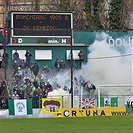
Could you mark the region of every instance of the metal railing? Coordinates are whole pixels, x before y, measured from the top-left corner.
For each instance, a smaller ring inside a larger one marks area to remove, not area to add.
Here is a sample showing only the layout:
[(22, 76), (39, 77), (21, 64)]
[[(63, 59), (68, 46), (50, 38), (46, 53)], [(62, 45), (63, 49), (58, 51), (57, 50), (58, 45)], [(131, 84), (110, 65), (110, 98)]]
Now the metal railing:
[[(99, 107), (126, 107), (127, 105), (132, 103), (132, 95), (105, 95), (100, 97), (100, 104), (101, 106)], [(93, 101), (93, 103), (94, 107), (98, 107), (98, 95), (96, 95), (92, 98), (87, 98), (87, 96), (83, 95), (81, 100), (81, 95), (76, 95), (78, 96), (74, 96), (73, 101), (74, 99), (77, 103), (74, 102), (73, 108), (74, 107), (75, 109), (75, 104), (80, 106), (79, 107), (80, 109), (83, 105), (83, 109), (86, 106), (88, 106), (89, 109), (89, 105), (91, 105)], [(50, 99), (55, 98), (61, 98), (62, 100), (62, 108), (71, 108), (71, 94), (67, 95), (56, 95), (45, 97)], [(42, 98), (44, 97), (28, 97), (32, 99), (32, 107), (35, 108), (42, 108)], [(8, 99), (13, 99), (8, 97), (2, 96), (0, 96), (0, 109), (8, 109)], [(20, 99), (19, 97), (18, 99)]]

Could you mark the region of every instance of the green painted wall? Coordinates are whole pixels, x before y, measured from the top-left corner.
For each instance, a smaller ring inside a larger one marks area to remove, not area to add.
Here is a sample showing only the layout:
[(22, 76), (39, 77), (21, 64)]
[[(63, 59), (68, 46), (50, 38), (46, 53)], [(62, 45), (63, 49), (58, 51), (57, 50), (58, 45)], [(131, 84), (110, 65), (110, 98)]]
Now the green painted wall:
[(103, 33), (105, 33), (112, 37), (113, 39), (120, 38), (124, 36), (128, 36), (132, 37), (133, 36), (133, 32), (78, 32), (74, 32), (73, 37), (74, 35), (74, 43), (76, 44), (80, 44), (78, 43), (89, 45), (93, 43), (96, 39), (101, 40), (99, 39), (103, 39), (102, 36), (102, 34), (101, 33), (105, 34)]
[(94, 32), (74, 32), (73, 36), (74, 38), (74, 43), (77, 44), (87, 44), (88, 45), (93, 43), (95, 39), (96, 33)]
[[(38, 67), (43, 68), (44, 65), (48, 65), (49, 67), (53, 69), (54, 67), (54, 63), (56, 60), (57, 59), (63, 59), (66, 63), (67, 68), (69, 67), (69, 63), (67, 59), (66, 61), (66, 50), (70, 50), (70, 46), (25, 46), (27, 47), (21, 46), (14, 47), (10, 46), (7, 46), (7, 51), (9, 55), (9, 66), (11, 69), (13, 65), (12, 60), (12, 50), (30, 50), (30, 51), (32, 55), (31, 61), (35, 62), (40, 66)], [(35, 60), (35, 50), (52, 50), (52, 60)], [(75, 46), (74, 45), (73, 50), (78, 50), (82, 49), (84, 51), (85, 55), (85, 64), (87, 61), (87, 56), (88, 52), (87, 48), (89, 48), (85, 46), (83, 47), (79, 47)], [(73, 62), (74, 66), (74, 68), (79, 68), (79, 62), (78, 60)]]
[[(34, 56), (35, 49), (38, 50), (52, 50), (53, 55), (51, 56), (53, 57), (52, 61), (50, 60), (38, 60), (36, 61), (39, 65), (39, 67), (43, 67), (44, 65), (48, 65), (52, 68), (54, 68), (54, 63), (57, 58), (65, 60), (67, 66), (68, 68), (69, 64), (67, 60), (66, 59), (66, 50), (70, 50), (70, 46), (57, 46), (59, 47), (51, 46), (52, 47), (46, 46), (22, 46), (24, 44), (20, 44), (21, 46), (14, 46), (16, 47), (11, 46), (7, 46), (7, 50), (10, 56), (10, 68), (12, 65), (12, 59), (11, 54), (12, 56), (12, 50), (26, 50), (30, 49), (31, 52), (33, 56), (32, 57), (32, 61), (35, 61), (35, 55)], [(88, 46), (93, 43), (96, 39), (101, 40), (103, 39), (101, 33), (105, 34), (104, 33), (104, 32), (74, 32), (73, 36), (74, 38), (74, 44), (86, 44)], [(105, 32), (106, 34), (110, 35), (113, 39), (120, 38), (126, 36), (130, 37), (132, 40), (133, 33), (131, 32)], [(88, 49), (85, 45), (85, 47), (76, 46), (78, 47), (73, 47), (74, 50), (78, 50), (83, 49), (83, 50), (85, 53), (85, 62), (87, 62)], [(77, 68), (79, 67), (79, 61), (74, 61), (74, 67)], [(1, 32), (0, 34), (0, 42), (2, 41)], [(0, 48), (3, 49), (3, 47)]]

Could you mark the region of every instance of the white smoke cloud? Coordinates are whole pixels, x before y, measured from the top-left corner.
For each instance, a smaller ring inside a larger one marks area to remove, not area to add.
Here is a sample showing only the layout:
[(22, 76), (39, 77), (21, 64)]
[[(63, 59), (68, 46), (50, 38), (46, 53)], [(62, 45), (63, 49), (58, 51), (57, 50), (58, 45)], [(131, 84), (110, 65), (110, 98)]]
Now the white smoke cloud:
[[(93, 44), (89, 47), (88, 51), (90, 51), (90, 53), (88, 55), (88, 61), (87, 63), (82, 65), (82, 69), (74, 72), (74, 77), (77, 77), (78, 80), (81, 75), (85, 81), (91, 80), (96, 86), (99, 85), (105, 85), (124, 84), (132, 84), (132, 57), (130, 56), (126, 56), (110, 58), (102, 58), (103, 57), (107, 57), (120, 56), (124, 54), (131, 54), (131, 48), (129, 44), (127, 47), (121, 46), (112, 46), (107, 43), (107, 40), (109, 37), (110, 36), (104, 33), (97, 33), (96, 38), (96, 39)], [(59, 83), (62, 87), (64, 84), (66, 79), (67, 80), (70, 82), (71, 77), (70, 74), (70, 70), (63, 73), (59, 73), (56, 77), (57, 83)], [(124, 89), (123, 91), (122, 89), (121, 92), (125, 93)], [(95, 58), (99, 58), (101, 59), (93, 59)], [(116, 91), (113, 92), (116, 93)]]
[[(132, 84), (132, 57), (130, 56), (114, 57), (115, 56), (119, 56), (123, 55), (123, 50), (124, 52), (124, 54), (131, 54), (131, 46), (128, 45), (127, 47), (121, 46), (110, 46), (107, 42), (108, 35), (104, 33), (101, 33), (101, 34), (97, 36), (103, 39), (99, 40), (98, 38), (89, 48), (90, 53), (88, 56), (88, 63), (83, 66), (83, 75), (89, 79), (96, 85), (109, 85), (120, 84), (118, 85), (127, 84)], [(125, 90), (121, 88), (119, 90), (120, 91), (122, 92), (119, 94), (124, 94), (127, 90), (126, 88)], [(115, 58), (101, 58), (103, 57), (113, 57)], [(117, 93), (115, 90), (114, 92), (110, 92), (113, 93)], [(94, 58), (99, 58), (97, 59), (92, 59)], [(113, 88), (114, 87), (110, 88), (113, 89)], [(118, 88), (116, 89), (118, 90)]]
[[(126, 56), (110, 58), (103, 58), (102, 60), (102, 57), (107, 57), (120, 56), (124, 53), (120, 53), (122, 52), (117, 50), (113, 48), (116, 47), (116, 46), (110, 46), (107, 42), (106, 40), (107, 35), (103, 34), (104, 38), (102, 41), (97, 40), (93, 43), (89, 49), (91, 52), (88, 56), (90, 58), (89, 60), (88, 58), (88, 63), (85, 65), (83, 67), (84, 72), (87, 73), (86, 77), (89, 77), (94, 83), (98, 85), (101, 84), (131, 84), (132, 82), (132, 71), (131, 67), (132, 65), (131, 56)], [(131, 50), (130, 49), (130, 53), (129, 52), (129, 50), (127, 50), (128, 52), (124, 54), (130, 54)], [(101, 59), (91, 59), (92, 58), (98, 58), (101, 57)], [(121, 46), (117, 46), (117, 47), (119, 47)], [(127, 49), (129, 49), (128, 48), (124, 48)]]

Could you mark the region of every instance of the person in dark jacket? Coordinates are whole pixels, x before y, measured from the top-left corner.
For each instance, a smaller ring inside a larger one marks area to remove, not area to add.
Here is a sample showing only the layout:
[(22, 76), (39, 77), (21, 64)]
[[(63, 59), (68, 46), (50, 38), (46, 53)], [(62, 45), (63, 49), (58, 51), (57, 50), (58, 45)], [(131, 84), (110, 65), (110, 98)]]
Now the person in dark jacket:
[(61, 70), (65, 70), (66, 68), (66, 64), (63, 59), (62, 61), (61, 59), (60, 65), (61, 63)]
[(17, 62), (19, 58), (19, 54), (16, 49), (15, 52), (13, 54), (13, 58), (14, 62), (16, 60)]
[(39, 67), (37, 63), (35, 63), (33, 67), (33, 73), (36, 77), (39, 71)]
[(26, 88), (26, 97), (28, 98), (32, 97), (32, 89), (29, 83)]
[(28, 50), (25, 55), (26, 59), (26, 64), (28, 68), (30, 67), (30, 63), (32, 54), (31, 54), (29, 50)]
[(7, 89), (7, 82), (4, 78), (1, 84), (1, 90), (2, 96), (6, 96), (8, 94)]
[(84, 60), (84, 53), (81, 49), (79, 53), (78, 53), (80, 64), (80, 69), (82, 65), (82, 63)]
[(8, 68), (9, 56), (7, 52), (6, 52), (4, 53), (3, 54), (3, 58), (2, 56), (4, 67)]
[(14, 75), (13, 73), (14, 76), (18, 71), (18, 68), (19, 66), (16, 60), (15, 60), (13, 64)]
[(53, 89), (52, 85), (48, 82), (47, 81), (46, 90), (49, 92), (53, 91)]
[(35, 63), (33, 62), (31, 62), (30, 67), (31, 73), (33, 74), (34, 67)]
[(95, 92), (96, 88), (94, 84), (89, 80), (90, 81), (85, 82), (84, 87), (83, 85), (84, 90), (83, 88), (83, 94), (85, 94), (87, 98), (88, 97), (91, 98), (95, 96)]
[(57, 72), (59, 72), (61, 68), (60, 60), (58, 58), (54, 64), (55, 67)]

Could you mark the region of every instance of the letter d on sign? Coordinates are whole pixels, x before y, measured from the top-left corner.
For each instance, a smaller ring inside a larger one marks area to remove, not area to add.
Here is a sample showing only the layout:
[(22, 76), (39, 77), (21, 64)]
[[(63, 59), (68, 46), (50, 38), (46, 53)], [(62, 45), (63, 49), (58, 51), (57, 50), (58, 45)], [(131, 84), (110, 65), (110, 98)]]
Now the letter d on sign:
[(18, 43), (22, 43), (23, 42), (22, 38), (18, 38)]

